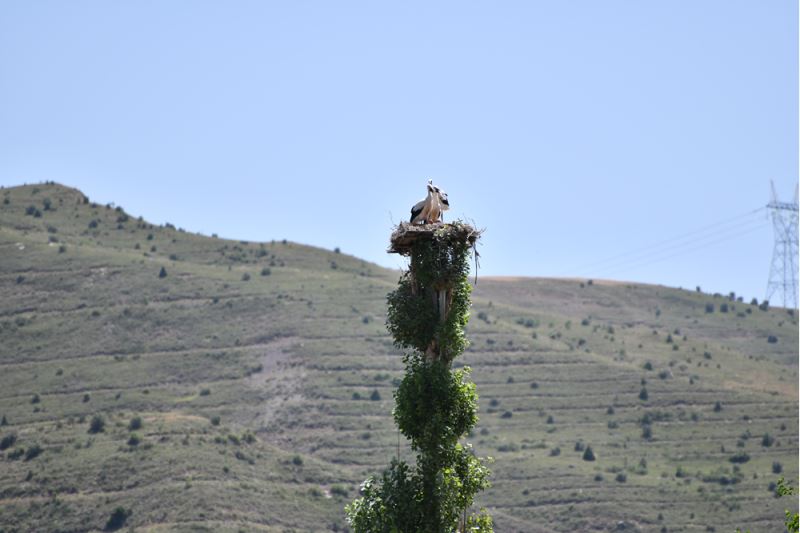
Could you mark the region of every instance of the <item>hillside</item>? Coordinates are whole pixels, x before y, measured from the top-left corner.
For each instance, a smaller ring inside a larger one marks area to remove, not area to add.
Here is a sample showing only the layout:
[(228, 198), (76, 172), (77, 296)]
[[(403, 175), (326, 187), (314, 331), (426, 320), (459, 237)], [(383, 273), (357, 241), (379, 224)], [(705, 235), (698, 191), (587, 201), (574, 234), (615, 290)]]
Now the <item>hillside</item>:
[[(0, 531), (102, 531), (118, 506), (129, 513), (123, 525), (141, 531), (345, 531), (343, 510), (367, 475), (378, 473), (395, 455), (410, 456), (391, 419), (392, 392), (403, 365), (384, 328), (385, 294), (394, 287), (398, 274), (345, 254), (284, 242), (247, 243), (192, 234), (170, 226), (154, 226), (117, 207), (94, 205), (80, 191), (53, 184), (0, 189), (0, 461)], [(696, 292), (649, 285), (581, 280), (479, 277), (468, 334), (473, 344), (458, 363), (471, 365), (481, 400), (480, 423), (470, 439), (480, 455), (493, 455), (493, 487), (477, 499), (495, 515), (496, 531), (735, 531), (781, 531), (783, 509), (796, 503), (774, 498), (769, 486), (782, 474), (794, 480), (798, 467), (798, 327), (796, 314)], [(584, 447), (591, 446), (597, 460), (583, 461)]]

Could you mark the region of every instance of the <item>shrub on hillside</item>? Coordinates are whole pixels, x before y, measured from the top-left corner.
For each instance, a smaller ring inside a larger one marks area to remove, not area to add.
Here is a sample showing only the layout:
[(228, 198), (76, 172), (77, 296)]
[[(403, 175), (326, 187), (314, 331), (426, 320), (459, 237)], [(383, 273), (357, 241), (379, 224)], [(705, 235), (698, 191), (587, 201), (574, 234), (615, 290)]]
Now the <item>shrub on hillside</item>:
[(165, 267), (162, 266), (159, 273), (159, 278), (164, 278), (167, 276), (167, 272), (165, 268)]
[(583, 460), (588, 461), (595, 461), (596, 457), (591, 447), (592, 446), (587, 446), (582, 456)]
[(105, 526), (104, 531), (114, 531), (120, 529), (125, 523), (128, 518), (133, 512), (120, 506), (115, 509), (110, 516)]
[(705, 308), (705, 312), (708, 313), (713, 313), (715, 309), (715, 307), (713, 303), (706, 303)]
[(768, 343), (773, 344), (778, 342), (778, 341), (777, 337), (773, 335), (769, 335), (767, 339)]
[(750, 459), (750, 455), (745, 452), (738, 452), (729, 458), (730, 463), (740, 464), (747, 463)]
[(138, 416), (134, 416), (130, 421), (128, 427), (131, 431), (134, 431), (142, 428), (143, 425), (142, 418)]
[(10, 447), (15, 443), (17, 439), (16, 435), (12, 433), (12, 434), (7, 435), (0, 440), (0, 451), (4, 450)]
[(35, 444), (25, 450), (25, 461), (29, 461), (32, 460), (41, 454), (43, 450), (38, 444)]
[(649, 397), (648, 390), (644, 387), (642, 387), (639, 394), (639, 399), (643, 401), (647, 401)]
[(97, 433), (104, 432), (105, 426), (105, 419), (100, 415), (94, 415), (91, 420), (88, 432), (91, 434), (95, 434)]

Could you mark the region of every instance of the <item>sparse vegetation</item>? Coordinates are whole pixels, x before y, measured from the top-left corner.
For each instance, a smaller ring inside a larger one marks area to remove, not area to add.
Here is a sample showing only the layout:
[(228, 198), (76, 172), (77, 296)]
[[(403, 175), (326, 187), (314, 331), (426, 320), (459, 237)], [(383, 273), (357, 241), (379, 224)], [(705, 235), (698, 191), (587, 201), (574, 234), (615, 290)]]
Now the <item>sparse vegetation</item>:
[[(281, 517), (280, 529), (345, 531), (343, 505), (358, 496), (364, 470), (380, 471), (394, 455), (413, 464), (415, 453), (393, 426), (391, 411), (403, 371), (402, 356), (382, 331), (386, 288), (396, 284), (397, 273), (343, 254), (292, 244), (214, 239), (153, 225), (131, 216), (123, 231), (116, 230), (119, 211), (83, 204), (81, 195), (60, 187), (42, 186), (38, 197), (31, 198), (31, 187), (9, 189), (10, 206), (0, 205), (0, 227), (11, 254), (0, 253), (5, 284), (0, 289), (0, 351), (2, 355), (0, 437), (18, 437), (0, 456), (0, 522), (10, 531), (101, 529), (117, 505), (135, 511), (119, 531), (165, 523), (215, 529), (229, 517)], [(783, 509), (796, 510), (794, 500), (766, 491), (772, 479), (797, 470), (797, 317), (776, 306), (765, 310), (712, 295), (629, 282), (580, 288), (576, 280), (486, 280), (479, 277), (468, 335), (473, 343), (453, 365), (455, 371), (469, 365), (481, 395), (480, 427), (460, 442), (471, 442), (477, 455), (496, 455), (492, 488), (476, 498), (497, 512), (496, 531), (528, 530), (531, 522), (544, 531), (583, 531), (595, 525), (676, 531), (730, 523), (755, 531), (783, 531)], [(672, 418), (651, 421), (652, 442), (641, 438), (640, 418), (655, 410)], [(573, 447), (578, 440), (591, 445), (597, 460), (586, 463)], [(181, 259), (163, 280), (155, 277), (171, 253)], [(86, 433), (95, 413), (105, 417), (104, 433)], [(648, 402), (637, 400), (640, 378), (647, 377)], [(748, 463), (730, 463), (729, 458), (740, 451), (750, 455)], [(30, 203), (42, 211), (43, 219), (23, 215)], [(42, 454), (25, 462), (26, 451), (38, 443)], [(139, 415), (144, 427), (130, 430), (130, 420)], [(52, 199), (51, 212), (41, 210), (43, 197)], [(717, 313), (705, 314), (705, 303), (714, 301)], [(266, 438), (248, 443), (247, 430)], [(245, 270), (259, 281), (239, 282)], [(141, 439), (135, 447), (126, 444), (134, 432)], [(761, 445), (765, 433), (775, 440), (769, 448)], [(728, 315), (718, 312), (723, 300), (730, 306)], [(304, 459), (302, 467), (292, 464), (295, 453)], [(368, 401), (376, 387), (383, 400)], [(656, 379), (667, 368), (672, 379)], [(312, 500), (312, 486), (324, 494)], [(256, 275), (269, 266), (271, 277)], [(681, 463), (685, 477), (674, 476)]]

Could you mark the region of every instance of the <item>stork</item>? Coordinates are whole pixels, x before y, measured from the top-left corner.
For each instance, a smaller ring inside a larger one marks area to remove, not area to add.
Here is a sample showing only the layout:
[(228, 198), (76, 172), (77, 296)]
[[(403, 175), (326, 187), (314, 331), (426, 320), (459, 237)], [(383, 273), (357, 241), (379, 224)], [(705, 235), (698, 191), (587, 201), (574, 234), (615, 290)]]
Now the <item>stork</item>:
[(446, 192), (438, 187), (434, 186), (434, 188), (439, 197), (440, 203), (440, 209), (441, 211), (439, 217), (443, 223), (443, 212), (449, 210), (449, 202), (448, 197)]
[(413, 224), (426, 224), (440, 221), (445, 210), (449, 209), (449, 203), (446, 192), (433, 185), (432, 180), (429, 178), (427, 186), (427, 194), (426, 198), (416, 203), (411, 210), (411, 217), (410, 222)]

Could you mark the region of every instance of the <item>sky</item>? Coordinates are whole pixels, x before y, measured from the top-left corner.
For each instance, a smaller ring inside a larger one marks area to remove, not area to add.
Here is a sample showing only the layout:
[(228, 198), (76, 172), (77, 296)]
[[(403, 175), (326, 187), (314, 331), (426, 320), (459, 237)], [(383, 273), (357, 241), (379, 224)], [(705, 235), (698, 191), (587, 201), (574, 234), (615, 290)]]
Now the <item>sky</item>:
[(786, 0), (570, 0), (481, 2), (215, 1), (4, 1), (0, 3), (0, 186), (52, 180), (80, 189), (94, 201), (115, 204), (154, 223), (170, 222), (189, 231), (255, 241), (282, 239), (343, 251), (394, 269), (403, 267), (402, 259), (385, 253), (392, 226), (408, 217), (411, 205), (423, 197), (428, 177), (448, 192), (451, 206), (444, 219), (464, 218), (483, 228), (480, 275), (575, 277), (628, 280), (764, 298), (773, 250), (773, 229), (766, 209), (772, 180), (781, 199), (791, 201), (798, 181), (798, 2)]

